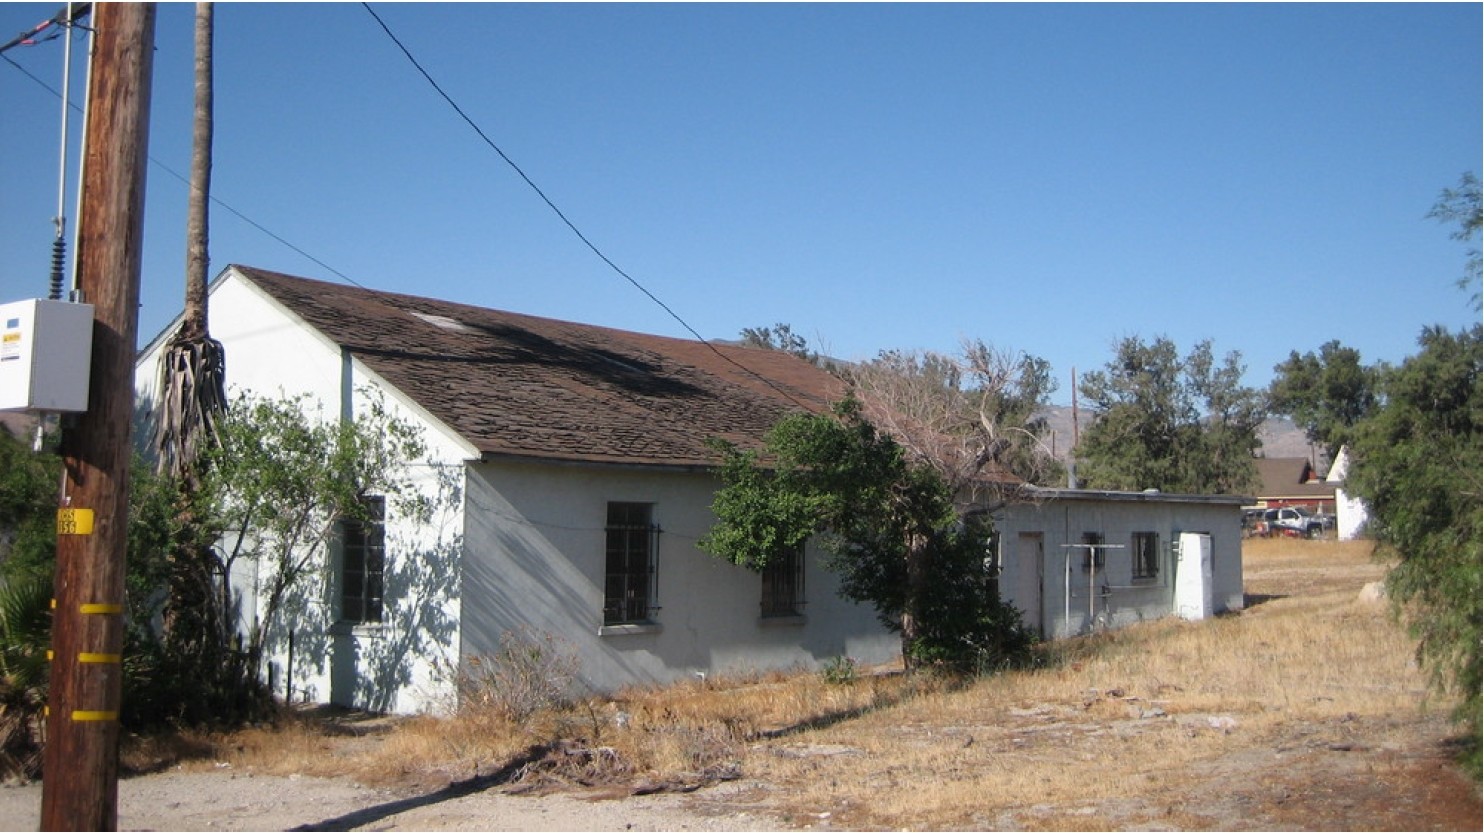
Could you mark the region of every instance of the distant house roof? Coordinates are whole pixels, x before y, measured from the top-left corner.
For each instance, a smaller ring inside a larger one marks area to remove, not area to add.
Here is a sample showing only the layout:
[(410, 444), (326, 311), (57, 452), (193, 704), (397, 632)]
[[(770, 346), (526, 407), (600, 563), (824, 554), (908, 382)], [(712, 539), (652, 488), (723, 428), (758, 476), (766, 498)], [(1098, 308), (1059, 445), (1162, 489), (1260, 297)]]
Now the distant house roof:
[(701, 466), (717, 462), (706, 441), (715, 436), (745, 446), (756, 446), (768, 428), (790, 411), (822, 412), (846, 393), (842, 382), (830, 374), (788, 353), (648, 335), (305, 279), (243, 266), (230, 268), (405, 394), (488, 457), (523, 458), (636, 465)]
[(1258, 458), (1256, 462), (1260, 484), (1259, 498), (1264, 500), (1281, 499), (1333, 499), (1335, 489), (1333, 484), (1327, 484), (1316, 474), (1310, 461), (1306, 458)]

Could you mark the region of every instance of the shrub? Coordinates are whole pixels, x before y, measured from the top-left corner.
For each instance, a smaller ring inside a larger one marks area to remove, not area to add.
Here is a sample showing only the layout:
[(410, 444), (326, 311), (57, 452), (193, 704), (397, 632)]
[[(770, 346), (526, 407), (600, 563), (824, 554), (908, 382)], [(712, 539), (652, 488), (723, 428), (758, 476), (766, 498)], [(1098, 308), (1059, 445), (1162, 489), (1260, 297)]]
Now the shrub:
[(857, 662), (849, 656), (838, 656), (831, 658), (823, 663), (820, 669), (820, 676), (823, 682), (830, 685), (847, 685), (858, 679), (859, 675)]
[(500, 649), (493, 655), (467, 657), (457, 676), (459, 707), (464, 713), (489, 714), (513, 722), (521, 722), (540, 712), (560, 709), (571, 704), (576, 688), (580, 663), (571, 647), (551, 635), (522, 628), (502, 634)]

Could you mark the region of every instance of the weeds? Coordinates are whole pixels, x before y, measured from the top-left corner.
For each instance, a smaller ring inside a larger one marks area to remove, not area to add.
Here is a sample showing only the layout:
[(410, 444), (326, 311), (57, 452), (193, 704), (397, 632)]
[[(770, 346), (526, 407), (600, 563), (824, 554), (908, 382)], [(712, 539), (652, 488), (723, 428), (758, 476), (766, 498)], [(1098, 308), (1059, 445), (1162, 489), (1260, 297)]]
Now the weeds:
[(856, 661), (852, 658), (847, 656), (839, 656), (831, 658), (822, 664), (820, 671), (820, 678), (828, 685), (847, 685), (854, 682), (858, 679), (858, 670)]
[(456, 677), (460, 712), (490, 714), (513, 723), (522, 723), (538, 713), (561, 710), (571, 704), (578, 677), (579, 663), (574, 651), (569, 645), (551, 635), (521, 629), (502, 633), (500, 650), (493, 655), (468, 657)]

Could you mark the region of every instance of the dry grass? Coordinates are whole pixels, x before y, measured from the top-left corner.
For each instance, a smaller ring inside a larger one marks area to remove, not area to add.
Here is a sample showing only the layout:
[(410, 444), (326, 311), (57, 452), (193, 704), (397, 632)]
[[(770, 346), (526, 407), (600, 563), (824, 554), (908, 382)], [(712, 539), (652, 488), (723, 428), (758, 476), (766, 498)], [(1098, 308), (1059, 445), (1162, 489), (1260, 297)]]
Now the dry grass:
[[(1387, 730), (1394, 715), (1415, 713), (1423, 693), (1422, 679), (1411, 659), (1412, 647), (1386, 616), (1384, 606), (1356, 601), (1360, 588), (1385, 570), (1371, 561), (1369, 545), (1258, 540), (1247, 552), (1246, 567), (1264, 601), (1246, 612), (1199, 623), (1165, 620), (1054, 645), (1047, 669), (988, 678), (964, 690), (934, 692), (814, 735), (814, 743), (849, 746), (860, 754), (831, 756), (827, 766), (817, 760), (760, 755), (759, 776), (796, 786), (802, 809), (845, 816), (851, 826), (916, 827), (1023, 826), (1076, 829), (1077, 819), (1053, 808), (1104, 806), (1113, 801), (1169, 808), (1165, 797), (1224, 760), (1276, 743), (1297, 726), (1342, 738), (1364, 725), (1367, 744), (1397, 741)], [(1115, 825), (1101, 811), (1092, 827)], [(1190, 827), (1189, 821), (1163, 820), (1164, 825)]]
[[(1203, 795), (1254, 768), (1263, 773), (1278, 755), (1300, 761), (1322, 749), (1401, 749), (1415, 730), (1425, 688), (1409, 643), (1381, 604), (1358, 601), (1359, 590), (1385, 573), (1365, 544), (1254, 538), (1244, 550), (1249, 610), (1199, 623), (1165, 620), (1045, 646), (1045, 667), (966, 683), (870, 674), (846, 685), (829, 685), (817, 673), (702, 681), (590, 700), (515, 723), (494, 714), (330, 725), (360, 739), (327, 738), (321, 722), (289, 721), (280, 726), (208, 739), (214, 760), (267, 773), (349, 774), (368, 782), (485, 774), (570, 738), (592, 751), (576, 781), (617, 779), (697, 784), (741, 775), (775, 787), (772, 807), (803, 825), (829, 814), (832, 825), (854, 828), (949, 828), (1100, 829), (1139, 826), (1169, 829), (1232, 828)], [(1242, 790), (1263, 790), (1265, 777), (1243, 780)]]

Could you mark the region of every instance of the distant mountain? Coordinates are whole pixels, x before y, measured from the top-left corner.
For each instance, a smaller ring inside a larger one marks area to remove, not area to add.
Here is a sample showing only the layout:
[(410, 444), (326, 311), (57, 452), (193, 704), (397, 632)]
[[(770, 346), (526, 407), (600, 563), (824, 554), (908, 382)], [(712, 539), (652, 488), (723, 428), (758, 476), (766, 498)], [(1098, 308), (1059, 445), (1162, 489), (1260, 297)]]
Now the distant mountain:
[(1263, 456), (1270, 458), (1290, 458), (1303, 457), (1310, 458), (1315, 464), (1316, 471), (1327, 472), (1329, 461), (1322, 448), (1311, 445), (1304, 430), (1298, 427), (1289, 418), (1268, 418), (1259, 429), (1259, 437), (1263, 445)]
[[(1328, 461), (1321, 449), (1311, 447), (1304, 431), (1287, 418), (1269, 418), (1263, 422), (1258, 431), (1262, 456), (1270, 458), (1290, 458), (1301, 457), (1313, 459), (1317, 471), (1327, 471)], [(1069, 406), (1048, 406), (1041, 413), (1046, 417), (1051, 434), (1049, 441), (1057, 458), (1066, 464), (1070, 459), (1074, 435), (1073, 409)], [(1091, 414), (1083, 408), (1077, 421), (1079, 430), (1086, 430), (1091, 423)]]

